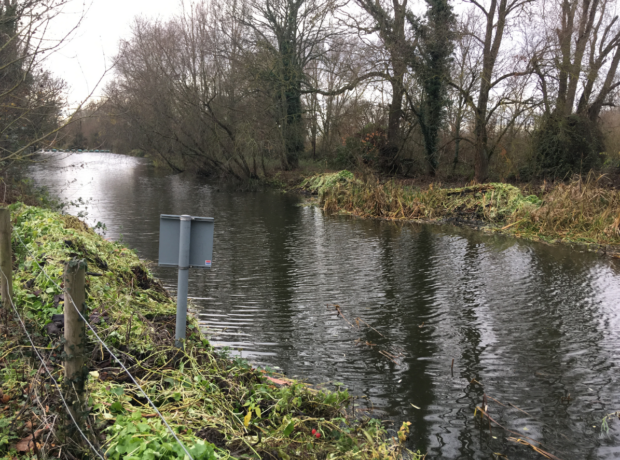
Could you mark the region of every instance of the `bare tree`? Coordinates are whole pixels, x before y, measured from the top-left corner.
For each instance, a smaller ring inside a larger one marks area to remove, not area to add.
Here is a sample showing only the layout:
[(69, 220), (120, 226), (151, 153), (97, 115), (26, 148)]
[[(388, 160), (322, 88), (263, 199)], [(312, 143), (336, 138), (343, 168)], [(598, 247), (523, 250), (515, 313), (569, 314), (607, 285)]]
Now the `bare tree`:
[(473, 103), (470, 107), (471, 96), (479, 84), (481, 61), (481, 57), (476, 39), (469, 31), (474, 30), (481, 26), (476, 22), (481, 18), (470, 10), (461, 15), (456, 27), (456, 34), (454, 59), (452, 69), (451, 81), (453, 86), (450, 96), (452, 103), (448, 108), (448, 119), (451, 126), (452, 136), (454, 143), (454, 152), (452, 163), (454, 171), (460, 160), (461, 141), (474, 144), (464, 130), (464, 125), (468, 124), (473, 118)]
[(250, 7), (244, 21), (254, 32), (253, 47), (266, 49), (271, 57), (270, 63), (271, 67), (262, 73), (264, 83), (270, 86), (278, 112), (278, 122), (285, 148), (286, 155), (283, 159), (283, 167), (287, 169), (296, 167), (300, 154), (304, 151), (306, 138), (303, 117), (302, 97), (310, 79), (306, 72), (308, 66), (324, 57), (331, 40), (342, 33), (332, 19), (334, 12), (339, 6), (336, 0), (256, 0), (249, 3)]
[[(358, 18), (351, 17), (353, 27), (357, 29), (361, 36), (366, 36), (367, 45), (376, 50), (374, 66), (377, 74), (391, 85), (391, 102), (388, 109), (387, 140), (385, 147), (381, 151), (383, 169), (392, 171), (402, 145), (402, 128), (401, 124), (404, 114), (403, 107), (405, 92), (405, 87), (404, 83), (408, 65), (411, 61), (411, 53), (416, 44), (412, 42), (412, 37), (407, 35), (406, 23), (407, 25), (408, 0), (377, 1), (371, 0), (356, 0), (357, 5), (363, 9), (365, 16)], [(379, 43), (372, 41), (377, 36)]]
[(512, 51), (508, 51), (505, 40), (516, 20), (532, 0), (489, 0), (485, 2), (468, 0), (482, 17), (482, 30), (469, 30), (464, 33), (472, 35), (478, 44), (480, 56), (479, 83), (475, 88), (462, 87), (455, 82), (451, 82), (461, 93), (473, 110), (474, 120), (475, 180), (482, 183), (488, 179), (489, 162), (501, 137), (496, 136), (495, 142), (490, 142), (489, 124), (498, 109), (504, 105), (518, 103), (522, 106), (522, 110), (516, 111), (517, 115), (528, 109), (534, 99), (527, 97), (523, 100), (518, 100), (513, 97), (515, 93), (526, 94), (521, 90), (528, 83), (520, 78), (531, 75), (531, 63), (519, 50), (517, 37), (512, 36), (509, 45)]
[(110, 99), (127, 124), (141, 132), (141, 148), (151, 153), (174, 170), (192, 169), (204, 173), (219, 173), (242, 177), (257, 176), (257, 162), (245, 154), (257, 155), (258, 149), (248, 149), (242, 134), (247, 121), (252, 118), (253, 99), (245, 97), (250, 89), (237, 57), (241, 43), (235, 36), (240, 25), (229, 12), (204, 3), (199, 3), (180, 16), (165, 23), (137, 20), (134, 25), (132, 38), (122, 44), (116, 70), (118, 79), (107, 89)]
[(305, 90), (307, 112), (311, 115), (309, 122), (313, 159), (317, 156), (317, 145), (322, 156), (328, 156), (332, 155), (336, 147), (342, 144), (342, 138), (351, 135), (362, 128), (364, 124), (360, 111), (360, 105), (366, 103), (369, 97), (369, 79), (361, 81), (352, 89), (341, 93), (340, 89), (350, 84), (352, 75), (360, 75), (364, 74), (367, 59), (359, 54), (359, 41), (350, 38), (338, 37), (330, 42), (329, 47), (322, 58), (313, 62), (307, 69), (307, 87), (312, 88), (323, 88), (319, 91)]
[(540, 174), (564, 177), (576, 172), (584, 172), (596, 166), (600, 158), (599, 153), (604, 150), (603, 133), (599, 125), (599, 117), (603, 107), (615, 105), (620, 79), (618, 68), (620, 61), (620, 25), (616, 12), (617, 4), (610, 0), (549, 0), (541, 3), (533, 29), (537, 32), (531, 46), (534, 66), (544, 107), (544, 115), (535, 136), (534, 150)]
[(71, 117), (63, 114), (65, 91), (65, 83), (43, 68), (45, 59), (65, 42), (80, 22), (57, 39), (50, 38), (48, 32), (51, 22), (55, 20), (69, 0), (4, 0), (0, 5), (0, 161), (5, 165), (28, 158), (40, 147), (53, 141), (62, 127), (71, 121)]
[(540, 10), (541, 21), (539, 27), (544, 33), (537, 50), (538, 75), (547, 112), (560, 116), (568, 116), (576, 112), (592, 121), (596, 121), (603, 106), (614, 102), (610, 99), (620, 84), (618, 65), (620, 61), (620, 24), (615, 10), (617, 6), (615, 2), (608, 0), (548, 0)]

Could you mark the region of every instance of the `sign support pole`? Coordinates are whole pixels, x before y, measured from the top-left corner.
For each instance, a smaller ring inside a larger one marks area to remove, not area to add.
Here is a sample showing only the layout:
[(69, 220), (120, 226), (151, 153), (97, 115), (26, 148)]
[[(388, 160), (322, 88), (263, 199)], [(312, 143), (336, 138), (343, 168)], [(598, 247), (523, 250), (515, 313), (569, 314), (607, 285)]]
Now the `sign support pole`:
[(183, 215), (174, 215), (160, 214), (159, 266), (178, 268), (176, 327), (175, 332), (175, 346), (182, 349), (186, 338), (189, 267), (210, 269), (212, 265), (214, 222), (214, 218)]
[(186, 334), (187, 312), (188, 283), (190, 252), (191, 224), (192, 217), (188, 215), (181, 215), (180, 220), (179, 251), (178, 274), (177, 301), (176, 331), (175, 334), (175, 346), (182, 349)]

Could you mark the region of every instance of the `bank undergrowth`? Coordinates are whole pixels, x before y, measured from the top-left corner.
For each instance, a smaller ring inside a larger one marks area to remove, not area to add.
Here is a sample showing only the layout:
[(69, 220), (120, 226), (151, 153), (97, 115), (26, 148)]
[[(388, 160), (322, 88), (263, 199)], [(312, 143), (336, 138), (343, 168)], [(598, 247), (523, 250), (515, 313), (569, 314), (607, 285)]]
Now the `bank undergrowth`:
[[(185, 351), (173, 348), (175, 303), (136, 254), (121, 244), (105, 240), (76, 218), (17, 203), (12, 205), (15, 302), (48, 366), (58, 379), (62, 381), (62, 323), (54, 322), (63, 311), (65, 302), (60, 287), (65, 262), (77, 258), (88, 261), (87, 306), (89, 321), (137, 379), (196, 460), (237, 458), (290, 459), (392, 459), (418, 456), (406, 453), (403, 446), (408, 430), (407, 423), (391, 436), (379, 421), (357, 415), (347, 408), (353, 397), (346, 391), (317, 390), (303, 383), (254, 368), (246, 362), (215, 351), (201, 334), (194, 319), (189, 320)], [(95, 458), (78, 441), (80, 437), (65, 426), (66, 416), (56, 391), (32, 352), (13, 315), (3, 312), (0, 342), (0, 458), (15, 458), (18, 454), (41, 458)], [(88, 332), (88, 387), (90, 414), (86, 429), (92, 441), (109, 459), (182, 459), (185, 455), (138, 390), (104, 348)]]
[(367, 218), (382, 218), (396, 220), (446, 221), (482, 225), (495, 231), (508, 232), (518, 236), (549, 241), (559, 241), (606, 246), (615, 254), (620, 243), (620, 191), (602, 187), (598, 176), (577, 177), (570, 182), (557, 185), (547, 190), (542, 189), (536, 195), (525, 195), (520, 188), (505, 183), (488, 183), (459, 188), (444, 188), (432, 184), (426, 188), (418, 188), (404, 185), (394, 180), (382, 181), (372, 175), (363, 179), (355, 178), (349, 171), (312, 176), (301, 184), (302, 188), (318, 195), (320, 206), (328, 213), (340, 212)]

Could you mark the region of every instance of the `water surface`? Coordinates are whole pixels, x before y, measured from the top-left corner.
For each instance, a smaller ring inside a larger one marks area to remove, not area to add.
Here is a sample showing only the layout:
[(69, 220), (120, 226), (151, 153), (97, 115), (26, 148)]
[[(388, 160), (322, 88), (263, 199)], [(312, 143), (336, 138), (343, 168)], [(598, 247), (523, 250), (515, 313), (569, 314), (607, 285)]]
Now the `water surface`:
[[(86, 220), (92, 225), (100, 221), (107, 226), (107, 238), (121, 239), (145, 259), (157, 260), (159, 214), (187, 214), (215, 217), (213, 270), (190, 272), (190, 290), (199, 318), (215, 345), (228, 347), (259, 365), (267, 365), (315, 383), (341, 382), (356, 396), (368, 398), (378, 414), (398, 425), (405, 420), (412, 422), (410, 447), (429, 453), (428, 458), (459, 459), (491, 459), (496, 452), (512, 459), (542, 458), (530, 448), (508, 441), (507, 437), (527, 436), (543, 443), (545, 449), (562, 459), (620, 459), (619, 421), (611, 422), (609, 434), (601, 434), (601, 420), (605, 414), (620, 410), (618, 375), (620, 340), (620, 271), (613, 261), (564, 247), (543, 245), (451, 227), (373, 221), (325, 215), (318, 208), (300, 206), (300, 197), (274, 192), (242, 192), (185, 175), (166, 175), (153, 169), (146, 160), (107, 154), (86, 153), (35, 165), (29, 171), (36, 182), (68, 201), (84, 200), (87, 204), (69, 208), (72, 213), (87, 212)], [(490, 416), (518, 436), (473, 419), (474, 410), (485, 394), (504, 404), (490, 400)], [(153, 268), (171, 291), (176, 283), (175, 269)], [(336, 304), (346, 320), (337, 315)]]

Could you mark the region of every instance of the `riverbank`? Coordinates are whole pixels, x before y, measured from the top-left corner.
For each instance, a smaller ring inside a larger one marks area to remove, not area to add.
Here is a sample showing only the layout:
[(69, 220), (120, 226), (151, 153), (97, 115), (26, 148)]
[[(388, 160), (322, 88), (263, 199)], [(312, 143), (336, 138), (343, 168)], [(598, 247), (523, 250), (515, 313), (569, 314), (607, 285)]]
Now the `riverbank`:
[(4, 170), (0, 176), (0, 205), (6, 205), (17, 202), (21, 202), (33, 206), (38, 206), (46, 208), (58, 208), (60, 204), (57, 199), (53, 197), (44, 189), (35, 187), (32, 180), (24, 177), (23, 172), (17, 166), (10, 171)]
[(506, 233), (521, 238), (552, 243), (563, 243), (577, 245), (615, 257), (620, 258), (620, 191), (601, 186), (597, 177), (578, 178), (568, 183), (562, 183), (546, 188), (544, 183), (539, 189), (527, 192), (524, 188), (502, 183), (491, 183), (455, 188), (449, 188), (436, 184), (418, 187), (394, 180), (381, 180), (374, 176), (357, 177), (347, 170), (334, 173), (318, 174), (305, 179), (292, 188), (314, 195), (319, 206), (329, 213), (342, 213), (365, 218), (441, 223), (445, 222), (476, 227), (486, 231)]
[[(85, 259), (89, 266), (86, 288), (89, 321), (106, 344), (122, 360), (195, 459), (258, 458), (273, 459), (314, 458), (400, 458), (407, 455), (402, 442), (406, 439), (407, 425), (390, 435), (380, 422), (363, 416), (351, 406), (352, 398), (347, 391), (317, 389), (266, 370), (255, 369), (247, 362), (216, 351), (202, 335), (195, 320), (189, 320), (186, 348), (182, 352), (173, 347), (175, 302), (135, 253), (120, 243), (107, 241), (75, 217), (59, 214), (49, 210), (16, 203), (10, 206), (12, 215), (14, 263), (14, 302), (45, 363), (57, 380), (62, 380), (62, 323), (52, 322), (53, 315), (63, 314), (64, 302), (61, 287), (64, 264), (73, 258)], [(77, 435), (68, 436), (63, 427), (67, 417), (55, 387), (36, 356), (14, 315), (3, 312), (0, 341), (0, 373), (2, 377), (0, 416), (0, 456), (11, 459), (19, 455), (73, 459), (88, 457)], [(90, 419), (85, 428), (93, 445), (111, 459), (163, 458), (168, 459), (184, 458), (184, 453), (135, 385), (92, 334), (88, 332), (88, 387)]]

